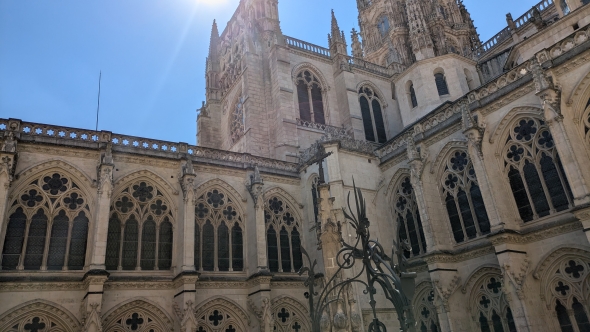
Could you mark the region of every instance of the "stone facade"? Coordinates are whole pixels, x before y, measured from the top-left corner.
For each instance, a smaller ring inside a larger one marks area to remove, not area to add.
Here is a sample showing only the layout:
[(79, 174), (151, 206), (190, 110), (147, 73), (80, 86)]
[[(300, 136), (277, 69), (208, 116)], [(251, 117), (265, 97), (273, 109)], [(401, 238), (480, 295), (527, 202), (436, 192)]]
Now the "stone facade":
[[(207, 65), (207, 98), (197, 118), (197, 145), (192, 145), (0, 118), (0, 249), (0, 331), (311, 331), (305, 281), (297, 272), (304, 263), (300, 246), (316, 260), (324, 277), (348, 278), (348, 272), (338, 272), (336, 260), (341, 241), (352, 241), (356, 233), (341, 212), (355, 183), (366, 199), (372, 232), (389, 252), (394, 241), (407, 240), (409, 270), (418, 273), (413, 304), (418, 331), (590, 331), (590, 166), (590, 124), (590, 7), (585, 0), (543, 1), (517, 19), (507, 16), (507, 28), (482, 44), (462, 1), (388, 0), (358, 0), (361, 32), (352, 31), (352, 56), (334, 13), (328, 49), (281, 34), (276, 1), (244, 0), (221, 34), (214, 22)], [(373, 315), (365, 290), (355, 284), (322, 314), (322, 331), (367, 331)], [(376, 313), (390, 331), (400, 327), (394, 309), (378, 291)]]

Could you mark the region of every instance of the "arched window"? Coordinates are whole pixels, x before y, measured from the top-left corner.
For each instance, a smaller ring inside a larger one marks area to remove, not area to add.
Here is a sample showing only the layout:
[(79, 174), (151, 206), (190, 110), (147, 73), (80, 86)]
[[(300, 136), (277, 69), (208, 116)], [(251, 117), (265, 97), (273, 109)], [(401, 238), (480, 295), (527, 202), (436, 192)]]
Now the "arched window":
[(586, 291), (588, 279), (590, 272), (590, 259), (585, 255), (581, 254), (576, 250), (575, 254), (563, 255), (555, 255), (562, 257), (549, 264), (547, 262), (545, 270), (549, 273), (542, 277), (542, 287), (541, 292), (555, 311), (555, 316), (562, 331), (590, 331), (590, 323), (588, 313)]
[(584, 126), (585, 140), (588, 148), (590, 149), (590, 99), (589, 99), (582, 119), (583, 125)]
[(446, 80), (444, 73), (436, 73), (434, 76), (437, 89), (439, 96), (449, 95), (449, 92)]
[(500, 275), (493, 275), (482, 279), (474, 288), (472, 308), (473, 312), (476, 316), (479, 327), (482, 332), (499, 332), (517, 332), (516, 327), (513, 319), (512, 312), (502, 290), (502, 279)]
[(398, 239), (401, 241), (409, 241), (410, 245), (412, 249), (411, 252), (406, 252), (406, 257), (417, 256), (426, 253), (426, 242), (414, 191), (410, 182), (410, 178), (407, 176), (401, 180), (401, 181), (394, 197), (394, 212), (396, 216), (398, 229)]
[(504, 150), (505, 169), (521, 218), (525, 222), (557, 212), (569, 209), (572, 204), (571, 199), (572, 195), (566, 178), (551, 134), (547, 125), (542, 120), (528, 117), (519, 119), (511, 128)]
[(267, 248), (269, 264), (269, 268), (271, 272), (298, 272), (302, 265), (302, 254), (300, 249), (301, 243), (300, 224), (290, 204), (278, 197), (274, 196), (268, 200), (268, 204), (265, 208), (265, 218), (267, 234)]
[(410, 107), (413, 108), (417, 107), (418, 106), (418, 102), (416, 94), (413, 83), (410, 80), (407, 84), (407, 91), (408, 99), (410, 103)]
[(489, 220), (473, 166), (466, 150), (457, 150), (449, 156), (446, 162), (446, 167), (441, 179), (442, 185), (442, 194), (447, 210), (454, 238), (457, 243), (461, 243), (467, 239), (472, 239), (490, 232), (490, 225)]
[(172, 265), (173, 216), (171, 206), (160, 190), (148, 180), (138, 180), (129, 185), (116, 196), (111, 207), (111, 216), (109, 221), (108, 230), (106, 258), (106, 270), (169, 270)]
[(232, 145), (238, 142), (240, 138), (244, 135), (245, 127), (244, 99), (241, 95), (236, 102), (234, 108), (233, 106), (232, 112), (230, 116), (230, 137)]
[(78, 185), (68, 176), (60, 172), (48, 172), (33, 179), (25, 189), (17, 195), (16, 199), (12, 203), (8, 215), (8, 222), (2, 256), (2, 270), (13, 270), (17, 269), (34, 270), (46, 269), (51, 270), (82, 270), (85, 264), (88, 228), (90, 209), (85, 198)]
[(325, 118), (323, 96), (323, 89), (317, 76), (308, 70), (304, 70), (297, 75), (296, 80), (297, 92), (300, 114), (300, 119), (305, 121), (318, 123), (321, 124), (325, 124)]
[(379, 95), (374, 92), (372, 88), (365, 86), (359, 90), (359, 99), (366, 140), (381, 143), (385, 143), (387, 140), (382, 108), (382, 103)]
[(385, 16), (381, 17), (377, 25), (378, 29), (380, 33), (381, 37), (385, 37), (389, 31), (390, 27), (388, 18), (386, 17), (388, 16)]
[(216, 188), (208, 190), (198, 198), (195, 209), (196, 218), (195, 233), (195, 266), (198, 271), (243, 271), (244, 266), (243, 251), (243, 219), (238, 209), (237, 204), (224, 190)]
[(422, 292), (419, 293), (419, 301), (415, 307), (415, 311), (418, 318), (418, 326), (421, 332), (439, 332), (440, 330), (436, 308), (434, 301), (435, 297), (434, 291), (431, 287)]

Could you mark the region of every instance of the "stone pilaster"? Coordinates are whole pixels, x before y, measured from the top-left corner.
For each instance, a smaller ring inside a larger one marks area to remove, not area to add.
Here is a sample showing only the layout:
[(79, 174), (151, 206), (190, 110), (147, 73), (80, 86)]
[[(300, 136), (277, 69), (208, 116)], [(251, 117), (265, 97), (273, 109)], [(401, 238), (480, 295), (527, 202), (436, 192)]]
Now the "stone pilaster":
[(590, 243), (590, 204), (586, 205), (575, 208), (573, 212), (576, 218), (581, 222), (583, 226), (583, 230), (587, 238), (589, 243)]
[(424, 159), (417, 147), (412, 137), (407, 139), (407, 154), (411, 170), (410, 180), (413, 188), (416, 199), (416, 201), (419, 211), (425, 238), (427, 248), (433, 248), (438, 244), (434, 236), (434, 232), (432, 222), (425, 198), (425, 194), (422, 177), (425, 165)]
[(196, 286), (196, 282), (198, 281), (199, 273), (195, 271), (183, 271), (173, 279), (175, 289), (175, 293), (173, 303), (173, 307), (175, 312), (177, 323), (181, 332), (195, 332), (198, 326), (195, 314)]
[(89, 241), (92, 245), (91, 252), (91, 257), (89, 266), (89, 270), (105, 270), (105, 260), (111, 199), (112, 193), (114, 188), (113, 179), (114, 162), (112, 153), (111, 132), (102, 131), (100, 134), (100, 143), (101, 155), (97, 169), (97, 201), (94, 222), (89, 233)]
[[(16, 151), (17, 149), (17, 141), (15, 138), (15, 133), (12, 131), (8, 131), (4, 133), (3, 141), (0, 145), (0, 219), (0, 248), (3, 248), (5, 236), (5, 232), (7, 225), (3, 224), (9, 219), (5, 215), (8, 208), (8, 197), (9, 191), (13, 178), (17, 163), (18, 156)], [(13, 122), (15, 129), (21, 126), (19, 122)], [(0, 263), (1, 261), (1, 255), (0, 257)]]
[(512, 312), (513, 316), (514, 322), (519, 332), (529, 332), (531, 324), (528, 319), (527, 308), (526, 293), (524, 288), (527, 276), (529, 273), (530, 261), (526, 251), (526, 247), (520, 245), (515, 240), (518, 235), (503, 233), (495, 236), (491, 238), (492, 244), (494, 245), (497, 258), (503, 274), (503, 290)]
[[(178, 229), (181, 231), (177, 233), (179, 260), (178, 266), (180, 267), (180, 271), (195, 271), (198, 267), (194, 266), (195, 218), (195, 213), (196, 189), (195, 182), (196, 176), (192, 162), (192, 157), (186, 153), (181, 163), (180, 177), (179, 180), (183, 195), (181, 204), (182, 208), (178, 222)], [(186, 149), (186, 145), (182, 144), (180, 148), (182, 150)]]
[[(563, 122), (563, 116), (561, 112), (561, 91), (556, 87), (552, 77), (551, 78), (538, 61), (533, 61), (531, 68), (537, 94), (543, 103), (543, 117), (548, 125), (567, 178), (573, 195), (574, 205), (578, 206), (590, 203), (590, 191), (581, 170), (581, 166), (576, 156)], [(537, 58), (543, 58), (542, 54), (538, 54)]]
[(263, 189), (264, 183), (257, 166), (256, 165), (254, 172), (250, 177), (247, 187), (254, 203), (256, 234), (257, 268), (259, 272), (268, 270), (267, 250), (266, 239), (266, 229), (264, 211), (264, 200)]
[(440, 269), (440, 270), (429, 274), (431, 276), (434, 293), (435, 301), (441, 332), (449, 332), (457, 330), (453, 325), (454, 318), (450, 310), (449, 299), (459, 287), (461, 283), (461, 277), (457, 274), (456, 269), (449, 269), (445, 270)]
[(270, 332), (274, 331), (274, 319), (271, 306), (270, 288), (270, 284), (272, 277), (268, 272), (262, 272), (251, 277), (249, 281), (249, 286), (248, 307), (257, 319), (258, 327), (255, 331), (266, 332)]
[(487, 213), (490, 220), (491, 230), (493, 232), (506, 227), (512, 229), (516, 228), (514, 221), (508, 214), (506, 208), (502, 208), (505, 204), (500, 203), (494, 193), (494, 185), (490, 180), (484, 159), (482, 148), (482, 143), (485, 130), (485, 124), (479, 117), (472, 114), (467, 103), (461, 104), (463, 132), (468, 140), (468, 152), (474, 168), (479, 186), (481, 191)]
[(100, 270), (91, 270), (86, 273), (83, 279), (86, 289), (86, 293), (82, 301), (80, 312), (82, 319), (82, 331), (87, 332), (102, 332), (101, 314), (104, 289), (104, 283), (109, 279), (109, 273), (102, 269)]

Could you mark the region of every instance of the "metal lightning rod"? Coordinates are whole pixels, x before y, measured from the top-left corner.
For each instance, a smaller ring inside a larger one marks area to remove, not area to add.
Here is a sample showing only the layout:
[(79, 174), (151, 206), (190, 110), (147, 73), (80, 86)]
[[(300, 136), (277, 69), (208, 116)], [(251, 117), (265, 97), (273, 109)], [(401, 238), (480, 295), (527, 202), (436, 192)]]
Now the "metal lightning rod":
[(101, 72), (100, 70), (99, 77), (98, 94), (97, 106), (96, 119), (96, 126), (95, 131), (99, 130), (98, 129), (99, 114), (100, 104), (100, 100), (101, 82)]

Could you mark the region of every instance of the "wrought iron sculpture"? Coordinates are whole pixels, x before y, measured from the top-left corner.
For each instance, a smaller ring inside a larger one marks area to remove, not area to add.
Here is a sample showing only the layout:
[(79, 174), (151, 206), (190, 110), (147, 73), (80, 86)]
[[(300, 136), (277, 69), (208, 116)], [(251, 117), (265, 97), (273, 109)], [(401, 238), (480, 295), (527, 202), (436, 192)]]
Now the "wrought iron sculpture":
[[(411, 300), (414, 295), (416, 272), (407, 272), (407, 262), (403, 252), (410, 250), (408, 241), (403, 241), (398, 244), (394, 240), (391, 258), (387, 256), (381, 244), (376, 240), (371, 240), (369, 228), (370, 223), (366, 215), (366, 204), (361, 191), (354, 186), (354, 190), (356, 205), (356, 216), (350, 206), (350, 192), (348, 196), (348, 209), (350, 214), (343, 208), (344, 215), (356, 232), (355, 245), (351, 245), (341, 239), (342, 248), (338, 252), (336, 259), (339, 268), (328, 280), (321, 291), (317, 292), (316, 287), (321, 281), (323, 274), (316, 272), (317, 260), (312, 261), (305, 249), (301, 249), (308, 262), (308, 266), (301, 267), (299, 275), (308, 274), (305, 284), (308, 288), (308, 298), (313, 332), (320, 332), (323, 313), (327, 311), (331, 304), (341, 300), (343, 293), (354, 284), (358, 284), (365, 289), (362, 293), (370, 295), (370, 304), (372, 308), (373, 318), (369, 326), (369, 332), (386, 332), (387, 328), (377, 317), (376, 307), (377, 303), (375, 297), (377, 284), (381, 287), (386, 298), (395, 308), (402, 331), (414, 332), (416, 323), (414, 319)], [(343, 270), (351, 270), (354, 277), (340, 281)], [(360, 271), (353, 271), (357, 261), (361, 261)]]

